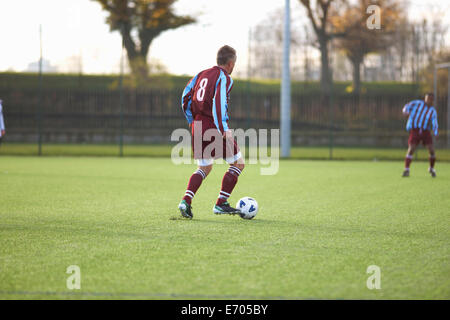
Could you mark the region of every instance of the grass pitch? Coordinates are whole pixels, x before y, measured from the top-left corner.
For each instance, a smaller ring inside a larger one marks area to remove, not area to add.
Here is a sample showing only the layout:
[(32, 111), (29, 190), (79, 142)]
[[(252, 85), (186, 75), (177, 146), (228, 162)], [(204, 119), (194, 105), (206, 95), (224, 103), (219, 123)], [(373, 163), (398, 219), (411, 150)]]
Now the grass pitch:
[[(450, 203), (450, 164), (437, 162), (437, 179), (428, 176), (426, 162), (413, 162), (410, 179), (401, 178), (403, 162), (281, 161), (279, 174), (272, 176), (261, 176), (257, 165), (247, 165), (231, 198), (233, 204), (243, 195), (257, 198), (260, 210), (255, 220), (244, 220), (236, 216), (214, 216), (212, 206), (218, 194), (225, 165), (217, 165), (199, 190), (193, 204), (194, 220), (180, 219), (177, 205), (185, 191), (187, 180), (195, 169), (194, 165), (175, 166), (166, 158), (13, 157), (1, 156), (0, 164), (0, 299), (178, 299), (304, 299), (450, 299), (449, 231)], [(81, 290), (68, 290), (66, 269), (72, 265), (80, 266), (81, 273)], [(370, 290), (365, 286), (369, 275), (365, 272), (371, 264), (381, 268), (381, 289)]]
[[(333, 147), (331, 154), (332, 160), (354, 160), (358, 161), (362, 160), (375, 161), (383, 160), (398, 161), (404, 161), (407, 145), (403, 148), (372, 148), (350, 147)], [(43, 144), (41, 152), (43, 156), (106, 156), (113, 157), (119, 155), (119, 146), (111, 144), (107, 145), (91, 144)], [(123, 155), (127, 157), (170, 157), (174, 145), (126, 145), (123, 146)], [(300, 147), (296, 146), (291, 149), (291, 159), (304, 160), (330, 160), (330, 147)], [(0, 150), (0, 155), (9, 155), (34, 156), (38, 155), (38, 145), (29, 143), (12, 143), (8, 142), (1, 145)], [(438, 162), (450, 162), (450, 149), (437, 149), (436, 154)], [(414, 160), (428, 161), (428, 151), (423, 147), (419, 147), (414, 154)], [(247, 147), (247, 157), (249, 152)]]

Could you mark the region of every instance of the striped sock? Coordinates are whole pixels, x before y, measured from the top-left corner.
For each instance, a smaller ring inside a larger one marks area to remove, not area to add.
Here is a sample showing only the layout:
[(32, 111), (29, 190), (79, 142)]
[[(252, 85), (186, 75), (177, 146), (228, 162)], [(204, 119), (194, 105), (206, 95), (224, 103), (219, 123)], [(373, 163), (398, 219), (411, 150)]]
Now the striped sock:
[(430, 168), (431, 168), (433, 169), (435, 164), (436, 158), (434, 155), (429, 157)]
[(225, 201), (227, 201), (230, 196), (230, 194), (223, 191), (220, 191), (219, 195), (219, 199), (221, 199)]
[(225, 174), (222, 181), (222, 187), (217, 200), (216, 205), (220, 205), (226, 202), (230, 196), (236, 184), (241, 173), (240, 169), (234, 166), (231, 166)]
[(198, 169), (198, 170), (194, 172), (189, 181), (187, 189), (183, 198), (188, 204), (191, 204), (196, 192), (199, 188), (202, 182), (206, 177), (205, 173), (202, 169)]
[(412, 161), (413, 156), (411, 155), (407, 155), (405, 158), (405, 170), (409, 170), (410, 166), (410, 165)]

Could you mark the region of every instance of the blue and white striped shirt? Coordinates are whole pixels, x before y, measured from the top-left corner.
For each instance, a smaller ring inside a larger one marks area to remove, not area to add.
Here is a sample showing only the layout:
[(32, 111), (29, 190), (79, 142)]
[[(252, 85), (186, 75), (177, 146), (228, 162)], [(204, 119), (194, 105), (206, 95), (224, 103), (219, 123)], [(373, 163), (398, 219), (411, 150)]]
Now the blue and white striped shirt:
[(438, 125), (437, 114), (436, 110), (433, 106), (429, 106), (422, 100), (413, 100), (404, 106), (403, 111), (404, 114), (408, 114), (409, 116), (406, 127), (407, 132), (413, 129), (432, 130), (435, 136), (439, 135), (438, 134)]

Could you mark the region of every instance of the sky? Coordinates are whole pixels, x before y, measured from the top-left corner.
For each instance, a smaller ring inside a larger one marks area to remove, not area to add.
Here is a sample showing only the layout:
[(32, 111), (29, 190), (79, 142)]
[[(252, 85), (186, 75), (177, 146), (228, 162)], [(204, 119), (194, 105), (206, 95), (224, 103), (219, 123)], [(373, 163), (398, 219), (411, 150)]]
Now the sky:
[[(120, 69), (121, 42), (120, 35), (116, 32), (111, 32), (105, 21), (107, 15), (95, 1), (87, 0), (32, 0), (12, 1), (0, 0), (0, 71), (24, 71), (29, 68), (29, 64), (38, 61), (40, 53), (39, 26), (42, 25), (42, 42), (44, 59), (61, 72), (75, 72), (80, 69), (80, 60), (82, 72), (91, 74), (118, 73)], [(225, 44), (233, 46), (238, 52), (237, 70), (246, 69), (249, 28), (267, 19), (269, 14), (283, 7), (286, 0), (180, 0), (174, 6), (178, 14), (188, 14), (197, 17), (197, 23), (177, 29), (164, 32), (151, 44), (149, 59), (163, 64), (170, 73), (191, 75), (215, 64), (215, 57), (218, 48)], [(436, 6), (441, 0), (408, 0), (411, 4), (410, 16), (420, 18), (430, 5)], [(292, 15), (296, 22), (307, 21), (303, 9), (298, 0), (291, 0)], [(450, 14), (446, 13), (444, 19), (449, 22)], [(448, 11), (449, 4), (442, 6)]]

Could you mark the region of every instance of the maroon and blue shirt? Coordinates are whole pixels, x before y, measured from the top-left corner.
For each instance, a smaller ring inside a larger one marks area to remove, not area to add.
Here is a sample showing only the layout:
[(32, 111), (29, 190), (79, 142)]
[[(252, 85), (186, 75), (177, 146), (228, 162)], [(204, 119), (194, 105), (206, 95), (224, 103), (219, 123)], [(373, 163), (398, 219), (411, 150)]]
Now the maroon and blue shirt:
[(184, 90), (181, 101), (182, 110), (189, 124), (198, 119), (210, 119), (214, 124), (221, 134), (226, 131), (229, 130), (228, 123), (229, 118), (228, 113), (228, 107), (230, 95), (233, 85), (233, 81), (227, 72), (219, 66), (216, 66), (202, 71), (190, 80)]

